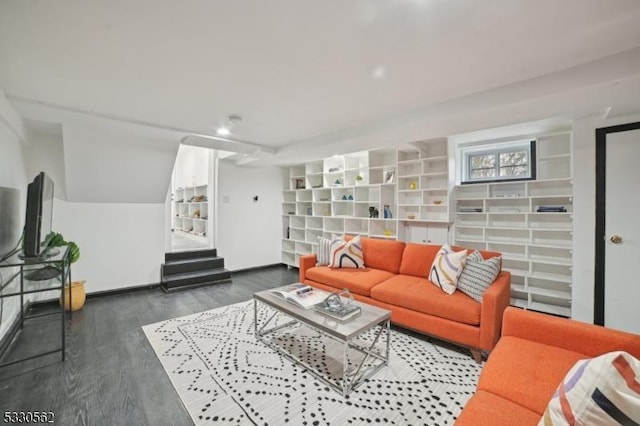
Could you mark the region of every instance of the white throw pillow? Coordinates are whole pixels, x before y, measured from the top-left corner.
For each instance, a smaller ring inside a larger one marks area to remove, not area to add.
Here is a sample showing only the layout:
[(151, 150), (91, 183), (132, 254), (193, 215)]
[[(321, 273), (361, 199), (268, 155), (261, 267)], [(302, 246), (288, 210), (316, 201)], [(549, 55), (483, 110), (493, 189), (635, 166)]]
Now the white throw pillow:
[(317, 259), (316, 266), (325, 266), (329, 265), (330, 256), (331, 250), (331, 240), (320, 236), (318, 236), (318, 247), (316, 255)]
[(538, 425), (543, 426), (548, 424), (559, 425), (567, 425), (571, 424), (595, 426), (604, 425), (627, 425), (640, 424), (640, 361), (624, 351), (617, 351), (604, 354), (597, 357), (578, 361), (569, 371), (552, 397)]
[(460, 274), (461, 274), (466, 261), (467, 256), (466, 249), (459, 252), (454, 252), (449, 245), (443, 245), (436, 255), (430, 270), (429, 280), (442, 289), (446, 294), (452, 294), (455, 292)]
[(357, 236), (348, 242), (347, 242), (341, 238), (335, 239), (331, 241), (331, 250), (329, 264), (328, 266), (332, 268), (364, 268), (364, 262), (360, 236)]

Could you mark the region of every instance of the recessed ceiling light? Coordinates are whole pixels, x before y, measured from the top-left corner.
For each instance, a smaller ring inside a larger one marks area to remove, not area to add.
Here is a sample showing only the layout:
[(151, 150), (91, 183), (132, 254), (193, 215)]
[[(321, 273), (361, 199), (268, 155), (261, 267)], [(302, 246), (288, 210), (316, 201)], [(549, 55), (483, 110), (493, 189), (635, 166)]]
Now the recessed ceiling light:
[(374, 68), (371, 73), (371, 78), (375, 80), (380, 80), (384, 78), (385, 78), (387, 72), (386, 67), (385, 67), (381, 65)]
[(238, 115), (231, 115), (226, 117), (222, 125), (216, 129), (216, 134), (223, 136), (227, 136), (231, 134), (231, 129), (241, 122), (242, 122), (242, 117)]

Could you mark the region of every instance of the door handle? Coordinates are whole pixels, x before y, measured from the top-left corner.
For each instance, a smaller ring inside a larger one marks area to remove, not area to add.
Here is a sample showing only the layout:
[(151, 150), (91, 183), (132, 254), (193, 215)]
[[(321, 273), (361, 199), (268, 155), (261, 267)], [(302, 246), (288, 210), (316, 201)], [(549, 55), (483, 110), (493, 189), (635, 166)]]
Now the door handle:
[(622, 243), (623, 240), (621, 236), (616, 234), (616, 235), (611, 236), (610, 241), (614, 244), (618, 244)]

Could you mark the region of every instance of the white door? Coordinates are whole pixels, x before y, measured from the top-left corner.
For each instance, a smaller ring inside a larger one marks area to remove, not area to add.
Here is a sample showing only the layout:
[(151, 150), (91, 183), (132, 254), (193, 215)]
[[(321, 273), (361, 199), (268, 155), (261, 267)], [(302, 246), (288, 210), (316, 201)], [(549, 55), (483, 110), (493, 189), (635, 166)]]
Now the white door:
[(640, 334), (640, 275), (639, 271), (640, 255), (640, 129), (608, 133), (606, 141), (606, 161), (605, 254), (605, 275), (604, 326)]

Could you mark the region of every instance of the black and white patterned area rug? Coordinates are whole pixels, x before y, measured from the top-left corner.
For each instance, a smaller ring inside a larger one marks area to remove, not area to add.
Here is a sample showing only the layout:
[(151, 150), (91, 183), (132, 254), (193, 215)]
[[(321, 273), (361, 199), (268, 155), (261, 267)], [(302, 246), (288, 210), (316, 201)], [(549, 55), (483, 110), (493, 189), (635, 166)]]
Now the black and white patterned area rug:
[[(253, 326), (254, 315), (253, 302), (249, 301), (145, 326), (143, 330), (195, 424), (278, 425), (338, 425), (375, 423), (397, 425), (451, 425), (475, 390), (480, 369), (467, 352), (440, 342), (414, 337), (396, 330), (391, 331), (389, 364), (354, 390), (348, 397), (343, 397), (307, 372), (256, 339)], [(291, 349), (308, 353), (308, 360), (313, 366), (314, 358), (325, 358), (333, 341), (306, 327), (297, 327), (278, 336), (282, 344)], [(259, 305), (258, 317), (267, 318), (269, 309)]]

